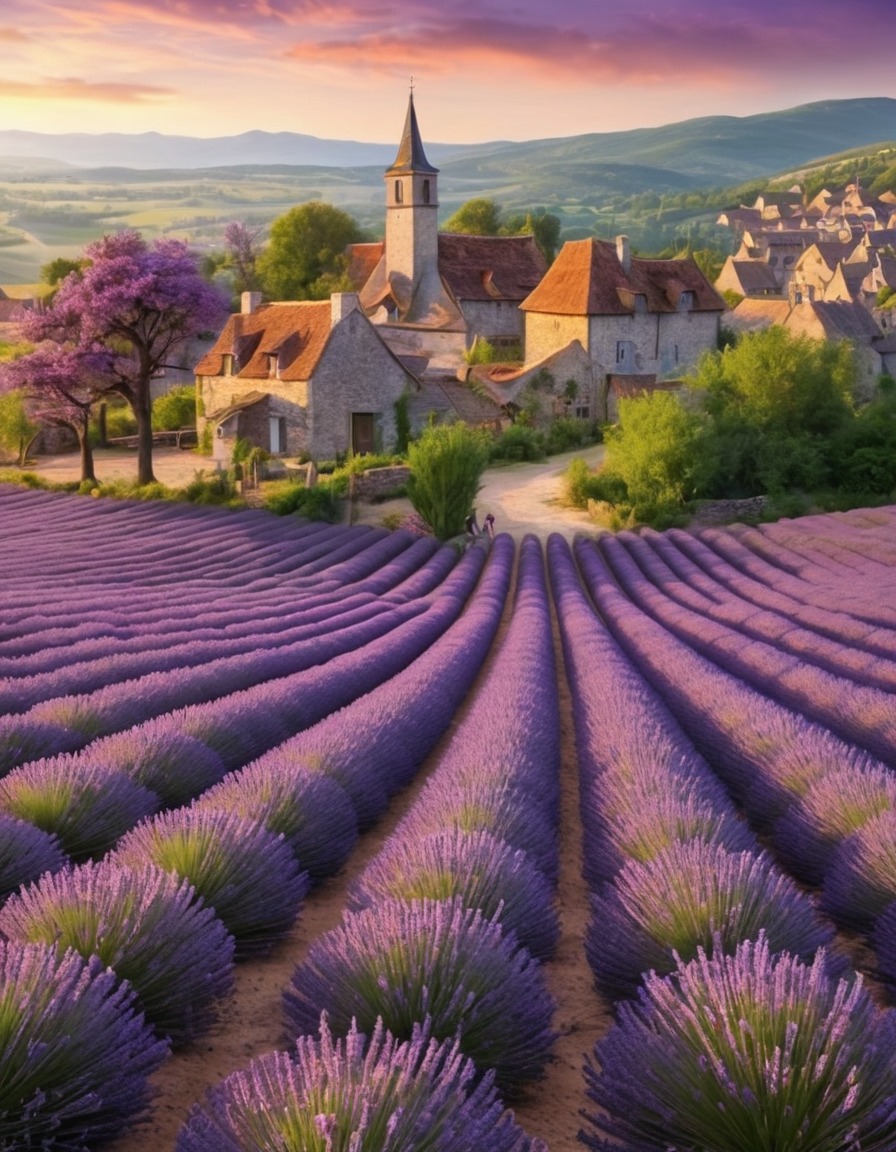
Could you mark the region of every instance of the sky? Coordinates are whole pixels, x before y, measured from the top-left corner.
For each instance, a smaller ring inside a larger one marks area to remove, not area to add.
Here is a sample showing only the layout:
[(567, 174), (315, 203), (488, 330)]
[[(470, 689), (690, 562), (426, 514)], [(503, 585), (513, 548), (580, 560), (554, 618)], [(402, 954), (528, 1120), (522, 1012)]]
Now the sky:
[(896, 95), (896, 13), (893, 0), (477, 0), (0, 0), (0, 128), (49, 132), (147, 132), (212, 137), (253, 130), (291, 131), (324, 138), (389, 143), (399, 136), (412, 76), (420, 127), (427, 141), (446, 143), (533, 139), (656, 126), (712, 114), (744, 116), (821, 100)]

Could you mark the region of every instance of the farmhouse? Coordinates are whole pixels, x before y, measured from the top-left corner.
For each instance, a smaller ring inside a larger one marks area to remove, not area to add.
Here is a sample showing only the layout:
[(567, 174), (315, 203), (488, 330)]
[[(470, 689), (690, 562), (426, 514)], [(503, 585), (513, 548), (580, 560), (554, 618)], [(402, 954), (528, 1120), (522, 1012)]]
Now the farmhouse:
[(236, 439), (244, 439), (275, 454), (305, 455), (315, 459), (332, 458), (343, 452), (369, 453), (395, 442), (395, 401), (419, 387), (413, 375), (394, 355), (361, 310), (355, 294), (334, 294), (331, 300), (259, 304), (257, 294), (246, 293), (242, 312), (230, 317), (214, 345), (195, 367), (200, 438), (210, 425), (217, 459), (229, 461)]

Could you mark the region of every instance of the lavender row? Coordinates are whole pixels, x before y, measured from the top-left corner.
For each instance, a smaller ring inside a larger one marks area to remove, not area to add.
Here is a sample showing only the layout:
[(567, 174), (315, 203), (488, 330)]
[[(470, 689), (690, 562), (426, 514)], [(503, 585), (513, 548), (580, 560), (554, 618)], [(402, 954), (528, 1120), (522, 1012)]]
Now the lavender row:
[[(406, 1039), (425, 1022), (437, 1038), (457, 1037), (461, 1051), (482, 1071), (490, 1071), (503, 1095), (512, 1094), (541, 1073), (553, 1040), (550, 1023), (553, 1007), (537, 963), (551, 955), (558, 932), (551, 885), (529, 854), (502, 839), (496, 826), (472, 828), (440, 810), (447, 780), (460, 810), (469, 806), (463, 783), (477, 776), (480, 819), (499, 816), (509, 791), (518, 807), (533, 803), (549, 828), (556, 815), (558, 725), (549, 618), (540, 544), (531, 536), (522, 543), (513, 621), (468, 714), (464, 718), (428, 785), (380, 852), (352, 886), (342, 924), (316, 941), (294, 975), (285, 997), (286, 1022), (294, 1035), (314, 1032), (322, 1008), (331, 1027), (344, 1035), (355, 1020), (365, 1032), (379, 1019), (397, 1036)], [(524, 701), (533, 710), (514, 721), (514, 706)], [(537, 747), (524, 751), (517, 739), (533, 734)], [(543, 703), (545, 725), (537, 732), (536, 711)], [(496, 713), (508, 719), (509, 729), (493, 724)], [(486, 795), (490, 784), (496, 802), (489, 813)], [(462, 660), (467, 644), (459, 645), (455, 663)]]
[[(753, 844), (736, 853), (726, 840), (736, 833), (731, 808), (661, 702), (646, 688), (598, 621), (581, 588), (565, 542), (551, 538), (549, 560), (573, 694), (586, 829), (596, 808), (592, 848), (602, 834), (620, 838), (606, 862), (612, 866), (631, 847), (635, 854), (601, 883), (594, 897), (587, 946), (601, 988), (612, 996), (637, 997), (619, 1004), (616, 1024), (598, 1045), (586, 1071), (589, 1098), (597, 1106), (580, 1138), (589, 1148), (606, 1149), (619, 1140), (627, 1147), (658, 1149), (674, 1146), (770, 1148), (764, 1136), (813, 1130), (816, 1139), (831, 1136), (830, 1150), (841, 1147), (846, 1132), (838, 1114), (848, 1110), (853, 1132), (892, 1134), (896, 1079), (882, 1048), (889, 1038), (886, 1020), (861, 990), (837, 979), (825, 951), (832, 935), (817, 922), (810, 902), (780, 875)], [(810, 1079), (804, 1076), (806, 1054), (781, 1043), (781, 1028), (797, 1020), (817, 1046)], [(881, 1097), (890, 1099), (890, 1115), (883, 1124), (877, 1110)], [(774, 1084), (768, 1081), (768, 1068), (777, 1060)]]
[[(92, 745), (76, 756), (43, 758), (15, 769), (0, 781), (0, 811), (35, 822), (58, 835), (66, 851), (76, 859), (96, 854), (160, 805), (159, 795), (138, 783), (139, 775), (153, 768), (144, 761), (145, 743), (150, 737), (164, 754), (166, 743), (190, 738), (214, 753), (214, 764), (224, 771), (238, 768), (398, 674), (431, 646), (460, 614), (482, 570), (484, 553), (477, 548), (463, 556), (427, 610), (384, 636), (313, 669), (232, 694), (207, 704), (183, 708), (130, 730), (116, 743), (113, 756), (100, 744), (96, 761)], [(45, 727), (24, 734), (49, 741), (53, 734), (70, 735), (71, 730)]]
[(809, 963), (820, 948), (831, 949), (834, 931), (817, 916), (812, 903), (760, 848), (709, 769), (660, 700), (641, 680), (597, 619), (578, 580), (568, 545), (557, 536), (549, 541), (551, 573), (572, 692), (579, 756), (586, 878), (592, 886), (591, 914), (585, 948), (599, 988), (614, 999), (634, 995), (648, 970), (664, 976), (702, 949), (709, 955), (733, 951), (739, 943), (764, 931), (773, 951), (790, 953)]
[(620, 545), (605, 537), (599, 546), (613, 573), (629, 596), (673, 633), (697, 651), (715, 661), (721, 668), (751, 683), (761, 691), (771, 691), (785, 704), (824, 724), (847, 740), (862, 745), (879, 757), (896, 761), (896, 713), (890, 693), (860, 685), (808, 664), (803, 659), (781, 652), (760, 641), (751, 641), (731, 629), (675, 604), (650, 584)]
[(772, 608), (741, 599), (736, 593), (713, 584), (697, 566), (689, 563), (661, 533), (646, 538), (626, 532), (617, 534), (608, 553), (609, 562), (617, 549), (622, 549), (657, 591), (650, 590), (652, 599), (659, 593), (674, 604), (733, 630), (744, 636), (767, 644), (778, 651), (865, 686), (889, 692), (896, 690), (896, 634), (892, 635), (893, 647), (885, 658), (862, 650), (854, 640), (830, 635), (832, 625), (828, 626), (826, 635), (802, 626), (786, 607)]
[(593, 545), (577, 543), (576, 553), (593, 599), (620, 643), (667, 703), (686, 732), (721, 776), (754, 827), (766, 834), (790, 871), (805, 881), (822, 885), (821, 904), (839, 923), (868, 932), (877, 950), (880, 973), (890, 981), (896, 974), (896, 941), (890, 928), (889, 903), (896, 901), (896, 866), (891, 849), (893, 822), (889, 814), (894, 794), (889, 768), (862, 750), (839, 739), (828, 730), (770, 700), (696, 654), (625, 599), (614, 584)]
[[(199, 640), (195, 634), (186, 642), (166, 645), (166, 636), (149, 625), (147, 639), (136, 646), (139, 650), (122, 653), (117, 644), (114, 654), (86, 664), (65, 662), (54, 671), (32, 677), (20, 677), (8, 682), (5, 691), (0, 689), (0, 708), (7, 712), (22, 711), (33, 704), (80, 688), (81, 693), (138, 676), (172, 670), (184, 678), (187, 669), (215, 662), (225, 686), (233, 668), (239, 672), (248, 657), (264, 664), (266, 651), (276, 667), (272, 650), (279, 650), (281, 655), (331, 628), (338, 629), (383, 612), (391, 604), (410, 605), (431, 594), (456, 561), (456, 554), (427, 542), (422, 548), (413, 544), (380, 570), (377, 581), (362, 580), (347, 586), (345, 596), (320, 596), (293, 612), (283, 612), (269, 618), (265, 630), (257, 619), (246, 620), (247, 612), (236, 626), (232, 620), (225, 623), (227, 634), (222, 637), (220, 624), (202, 630), (210, 639)], [(133, 691), (152, 690), (151, 681), (145, 681)], [(236, 685), (222, 688), (218, 694), (235, 690)], [(59, 652), (63, 659), (70, 648)], [(211, 668), (201, 674), (208, 678)], [(289, 660), (280, 663), (289, 669)]]

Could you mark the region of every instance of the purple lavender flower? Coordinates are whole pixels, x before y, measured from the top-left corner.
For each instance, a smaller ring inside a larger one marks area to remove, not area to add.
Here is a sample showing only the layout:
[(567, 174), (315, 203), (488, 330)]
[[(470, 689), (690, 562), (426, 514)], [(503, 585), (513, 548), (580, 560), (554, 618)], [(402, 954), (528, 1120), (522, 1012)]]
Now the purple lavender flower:
[(211, 808), (230, 811), (259, 819), (270, 832), (283, 836), (303, 870), (316, 882), (336, 873), (347, 861), (358, 839), (358, 827), (353, 805), (345, 790), (331, 777), (306, 765), (297, 765), (278, 759), (273, 754), (225, 777), (195, 802), (196, 809)]
[(809, 967), (787, 954), (775, 957), (763, 939), (741, 944), (733, 955), (703, 953), (669, 977), (649, 976), (637, 1003), (621, 1004), (617, 1024), (595, 1047), (595, 1064), (585, 1067), (589, 1098), (599, 1111), (586, 1116), (593, 1128), (579, 1134), (586, 1147), (603, 1151), (618, 1145), (640, 1152), (666, 1152), (670, 1149), (712, 1149), (716, 1152), (776, 1152), (781, 1149), (811, 1148), (816, 1152), (890, 1152), (896, 1140), (896, 1069), (891, 1058), (896, 1033), (892, 1016), (880, 1014), (859, 981), (836, 981), (827, 975), (822, 953)]
[(64, 755), (48, 760), (35, 761), (17, 768), (0, 780), (0, 812), (25, 820), (57, 837), (64, 851), (76, 861), (104, 853), (122, 835), (141, 819), (156, 811), (159, 803), (157, 796), (116, 769), (102, 765), (90, 765), (73, 756)]
[(148, 1078), (167, 1057), (167, 1043), (156, 1039), (136, 1009), (134, 993), (95, 957), (87, 961), (73, 950), (60, 951), (51, 945), (0, 942), (0, 1147), (7, 1149), (83, 1149), (114, 1137), (146, 1114), (150, 1097)]
[(211, 907), (235, 939), (238, 958), (266, 950), (290, 931), (299, 915), (299, 909), (310, 885), (307, 873), (302, 872), (288, 844), (255, 819), (232, 812), (183, 808), (164, 813), (137, 826), (120, 841), (113, 858), (138, 870), (147, 861), (188, 880), (207, 906)]
[(231, 992), (234, 942), (212, 910), (204, 906), (189, 883), (173, 874), (147, 864), (137, 871), (110, 859), (47, 875), (11, 896), (0, 911), (0, 932), (12, 941), (54, 944), (60, 951), (71, 947), (86, 957), (96, 955), (137, 993), (139, 1007), (159, 1035), (169, 1036), (174, 1044), (185, 1043), (202, 1032), (214, 1017), (215, 1001)]
[(0, 904), (12, 892), (22, 884), (36, 879), (45, 872), (56, 872), (66, 864), (66, 857), (56, 837), (29, 823), (0, 813)]
[(896, 810), (888, 809), (866, 821), (841, 843), (835, 852), (825, 877), (822, 892), (822, 906), (840, 923), (854, 929), (867, 930), (892, 902), (896, 901)]
[(505, 932), (514, 932), (520, 944), (541, 961), (551, 957), (560, 932), (550, 885), (524, 851), (515, 850), (486, 831), (467, 832), (451, 829), (420, 838), (392, 837), (355, 882), (349, 893), (349, 908), (356, 909), (374, 906), (383, 899), (420, 900), (448, 900), (458, 897), (468, 909), (480, 909), (486, 919), (499, 921)]
[(411, 1039), (401, 1043), (377, 1020), (369, 1040), (352, 1023), (344, 1039), (334, 1039), (323, 1015), (319, 1037), (308, 1035), (297, 1039), (295, 1055), (273, 1051), (223, 1080), (210, 1094), (206, 1105), (195, 1105), (178, 1137), (176, 1152), (256, 1152), (261, 1148), (285, 1147), (343, 1152), (504, 1152), (548, 1152), (542, 1142), (528, 1139), (498, 1099), (490, 1073), (480, 1079), (472, 1062), (463, 1057), (456, 1042), (431, 1040), (424, 1025), (413, 1027)]
[(450, 902), (385, 900), (360, 912), (346, 914), (342, 925), (317, 938), (293, 976), (284, 1001), (287, 1025), (294, 1036), (315, 1031), (321, 1011), (326, 1011), (336, 1033), (345, 1035), (354, 1019), (363, 1031), (372, 1031), (378, 1017), (397, 1038), (411, 1038), (414, 1027), (430, 1017), (433, 1035), (440, 1040), (458, 1036), (462, 1052), (473, 1060), (479, 1070), (494, 1069), (496, 1084), (504, 1096), (519, 1091), (525, 1082), (541, 1075), (554, 1038), (550, 1026), (553, 1007), (539, 964), (509, 936), (504, 936), (499, 923), (488, 921), (456, 899)]
[(132, 779), (158, 795), (163, 807), (174, 807), (188, 802), (223, 778), (225, 771), (221, 757), (205, 744), (181, 732), (173, 731), (165, 725), (150, 721), (136, 729), (117, 733), (94, 742), (81, 753), (81, 759), (110, 765), (122, 771)]
[(697, 840), (671, 845), (646, 862), (629, 861), (602, 893), (592, 897), (592, 915), (586, 938), (586, 952), (599, 988), (613, 999), (635, 995), (644, 974), (652, 970), (662, 976), (672, 971), (678, 962), (691, 960), (701, 948), (710, 956), (721, 950), (730, 954), (744, 939), (755, 939), (764, 931), (771, 952), (787, 951), (801, 960), (810, 961), (819, 948), (829, 948), (834, 938), (833, 930), (818, 917), (810, 900), (764, 854), (732, 853), (722, 846)]

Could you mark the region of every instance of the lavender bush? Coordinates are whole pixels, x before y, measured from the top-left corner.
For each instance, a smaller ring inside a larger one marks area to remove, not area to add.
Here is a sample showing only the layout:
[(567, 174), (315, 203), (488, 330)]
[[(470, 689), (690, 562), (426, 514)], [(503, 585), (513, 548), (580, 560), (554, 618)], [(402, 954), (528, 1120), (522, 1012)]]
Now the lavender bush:
[(61, 756), (21, 766), (0, 780), (0, 812), (22, 819), (57, 837), (64, 851), (76, 861), (104, 853), (122, 835), (141, 819), (155, 812), (159, 805), (158, 797), (115, 768), (85, 763), (72, 756)]
[(127, 730), (94, 742), (80, 754), (80, 759), (105, 764), (118, 769), (158, 796), (163, 807), (175, 807), (188, 802), (215, 784), (225, 773), (223, 762), (218, 754), (200, 741), (151, 721), (136, 730)]
[(833, 929), (816, 915), (813, 905), (791, 880), (778, 871), (769, 856), (747, 852), (733, 853), (719, 845), (698, 841), (673, 844), (645, 863), (632, 861), (624, 865), (610, 886), (592, 897), (592, 917), (586, 934), (586, 953), (600, 989), (613, 999), (635, 995), (644, 974), (652, 970), (662, 976), (672, 971), (677, 963), (689, 961), (701, 950), (711, 957), (718, 952), (732, 953), (743, 940), (754, 939), (763, 931), (771, 952), (786, 951), (804, 961), (811, 961), (819, 948), (829, 948), (834, 938)]
[(44, 873), (58, 871), (66, 862), (66, 857), (55, 836), (40, 829), (32, 824), (0, 813), (0, 904), (13, 891), (22, 884), (36, 879)]
[(148, 861), (189, 881), (206, 905), (210, 906), (236, 941), (236, 953), (239, 958), (267, 949), (289, 932), (298, 917), (300, 907), (310, 885), (307, 873), (302, 872), (288, 844), (257, 820), (234, 812), (183, 808), (164, 813), (137, 826), (120, 841), (113, 858), (137, 870)]
[(486, 831), (468, 832), (451, 829), (419, 838), (392, 837), (354, 883), (349, 894), (349, 907), (355, 910), (374, 906), (383, 899), (444, 901), (458, 898), (466, 908), (480, 910), (485, 918), (498, 921), (505, 932), (514, 932), (519, 943), (541, 961), (552, 956), (559, 936), (559, 923), (553, 905), (553, 888), (524, 851), (515, 850)]
[(860, 982), (836, 981), (827, 975), (821, 953), (809, 967), (789, 955), (773, 956), (765, 939), (741, 944), (734, 955), (699, 956), (666, 979), (651, 974), (637, 1003), (622, 1003), (617, 1024), (595, 1048), (596, 1066), (586, 1066), (588, 1096), (600, 1111), (587, 1116), (592, 1128), (579, 1135), (586, 1147), (599, 1150), (621, 1147), (639, 1152), (668, 1152), (674, 1149), (711, 1149), (715, 1152), (774, 1152), (800, 1148), (816, 1152), (890, 1152), (896, 1141), (896, 1067), (893, 1062), (894, 1018), (879, 1013)]
[(262, 1148), (294, 1148), (309, 1152), (483, 1152), (547, 1152), (542, 1143), (528, 1139), (499, 1101), (490, 1076), (478, 1078), (473, 1063), (463, 1057), (456, 1043), (431, 1040), (424, 1026), (414, 1028), (411, 1040), (400, 1042), (377, 1021), (369, 1040), (352, 1025), (344, 1039), (334, 1038), (323, 1015), (319, 1035), (298, 1038), (295, 1055), (274, 1051), (252, 1062), (245, 1070), (233, 1074), (211, 1091), (206, 1104), (194, 1106), (178, 1138), (176, 1152), (255, 1152)]
[(870, 930), (879, 915), (896, 899), (896, 811), (889, 809), (867, 820), (837, 848), (825, 877), (822, 892), (822, 905), (839, 923), (860, 931)]
[(300, 865), (314, 883), (339, 871), (348, 859), (358, 839), (358, 826), (353, 805), (346, 791), (329, 776), (306, 765), (290, 763), (272, 754), (226, 777), (197, 800), (194, 807), (230, 811), (260, 820), (270, 832), (283, 836)]
[(109, 859), (45, 876), (10, 897), (0, 912), (0, 932), (12, 941), (53, 944), (61, 951), (71, 947), (86, 957), (95, 955), (136, 991), (139, 1007), (159, 1035), (169, 1036), (174, 1044), (183, 1044), (201, 1033), (214, 1017), (216, 1001), (230, 992), (233, 978), (233, 940), (213, 912), (199, 901), (192, 886), (175, 875), (148, 864), (137, 871)]
[(31, 1150), (82, 1150), (113, 1137), (146, 1115), (150, 1096), (148, 1078), (168, 1055), (166, 1042), (155, 1039), (134, 1005), (134, 993), (96, 958), (86, 961), (72, 949), (60, 953), (52, 945), (25, 945), (0, 941), (0, 1148), (8, 1152)]
[(372, 1031), (378, 1017), (398, 1039), (411, 1039), (414, 1027), (430, 1017), (433, 1036), (440, 1040), (458, 1036), (461, 1049), (482, 1072), (493, 1068), (497, 1086), (504, 1096), (520, 1091), (525, 1082), (541, 1075), (554, 1038), (550, 1026), (553, 1007), (539, 964), (509, 936), (504, 936), (500, 926), (455, 900), (449, 902), (384, 900), (371, 908), (346, 915), (342, 925), (315, 939), (304, 962), (296, 969), (284, 999), (287, 1024), (293, 1036), (315, 1031), (321, 1011), (325, 1011), (336, 1033), (347, 1034), (354, 1019), (361, 1031)]

